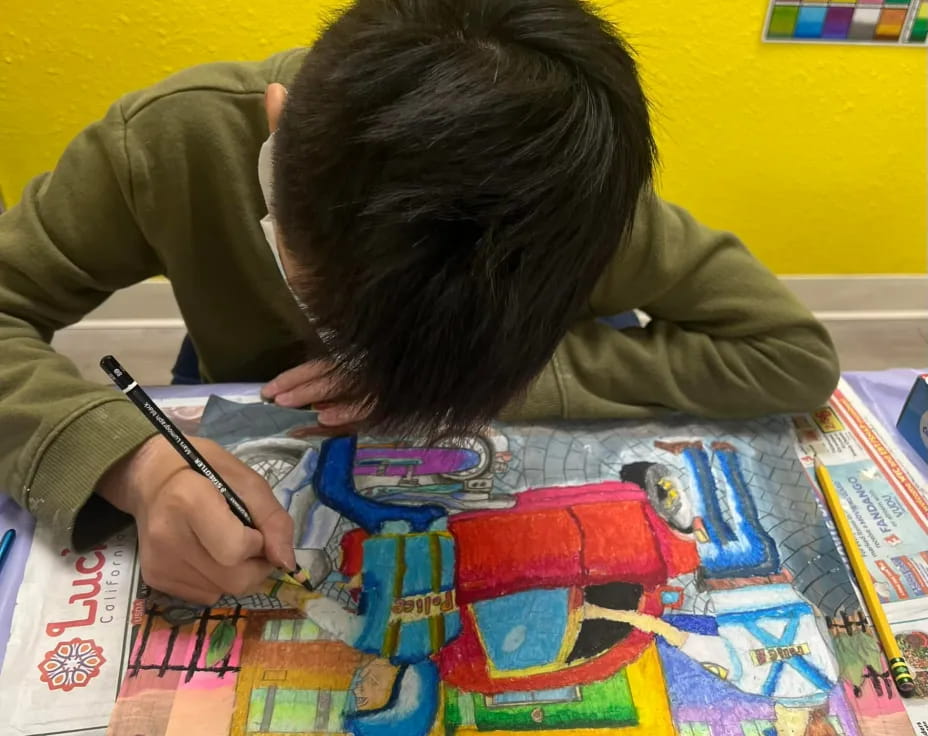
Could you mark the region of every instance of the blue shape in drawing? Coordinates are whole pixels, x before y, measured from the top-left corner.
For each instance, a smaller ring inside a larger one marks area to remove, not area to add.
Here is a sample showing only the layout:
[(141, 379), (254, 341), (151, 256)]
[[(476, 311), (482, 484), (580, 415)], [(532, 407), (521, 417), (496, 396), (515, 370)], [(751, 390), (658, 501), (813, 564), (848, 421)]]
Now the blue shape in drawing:
[[(404, 595), (417, 595), (432, 592), (432, 581), (433, 565), (438, 561), (430, 561), (432, 542), (431, 534), (405, 537), (404, 549), (406, 558), (405, 568), (402, 585)], [(439, 537), (439, 540), (450, 541), (445, 537)]]
[(431, 731), (437, 714), (439, 695), (439, 677), (436, 665), (427, 659), (423, 662), (402, 667), (396, 679), (390, 700), (384, 708), (374, 711), (358, 711), (352, 688), (349, 693), (345, 716), (345, 730), (354, 736), (425, 736)]
[(697, 512), (702, 518), (705, 525), (705, 530), (713, 546), (719, 549), (736, 540), (735, 534), (725, 519), (722, 511), (717, 487), (712, 472), (708, 455), (702, 447), (693, 446), (685, 449), (683, 453), (684, 459), (694, 479), (697, 496), (694, 500)]
[(714, 636), (718, 634), (718, 627), (716, 619), (708, 616), (703, 616), (687, 614), (675, 614), (662, 617), (666, 621), (678, 629), (685, 632), (710, 636)]
[(399, 632), (398, 653), (394, 658), (395, 661), (417, 661), (423, 659), (435, 650), (431, 645), (431, 632), (429, 620), (419, 620), (403, 624)]
[(364, 616), (364, 626), (360, 637), (354, 645), (362, 651), (380, 655), (389, 622), (394, 599), (392, 594), (397, 564), (397, 547), (396, 538), (390, 537), (368, 539), (364, 544), (363, 571), (362, 570), (363, 590), (358, 612)]
[(564, 636), (567, 630), (569, 613), (569, 589), (537, 589), (473, 604), (477, 625), (489, 657), (499, 670), (512, 671), (545, 665), (555, 662), (562, 647)]
[(779, 571), (781, 562), (775, 542), (761, 524), (756, 505), (749, 491), (738, 454), (731, 449), (718, 449), (715, 454), (728, 489), (727, 504), (735, 528), (724, 518), (721, 506), (721, 493), (715, 481), (707, 452), (700, 446), (685, 448), (683, 455), (695, 481), (697, 513), (701, 515), (709, 542), (700, 546), (700, 557), (704, 573), (708, 578), (745, 577), (774, 574)]
[(377, 534), (384, 524), (391, 521), (406, 521), (414, 532), (425, 532), (435, 520), (444, 517), (446, 512), (443, 508), (434, 505), (413, 507), (386, 504), (359, 495), (355, 489), (353, 473), (357, 439), (354, 435), (327, 439), (322, 443), (316, 469), (313, 478), (313, 486), (319, 499), (326, 505), (335, 510), (371, 534)]
[(674, 606), (680, 602), (682, 595), (680, 592), (674, 591), (663, 591), (661, 594), (661, 602), (663, 606), (668, 607)]
[[(455, 553), (453, 541), (448, 535), (431, 532), (419, 535), (376, 536), (365, 541), (363, 549), (362, 590), (359, 612), (364, 618), (364, 626), (354, 646), (362, 651), (388, 657), (395, 663), (414, 663), (427, 658), (460, 633), (461, 625), (459, 613), (455, 611), (442, 612), (439, 605), (421, 611), (419, 620), (400, 621), (395, 650), (388, 651), (386, 645), (388, 631), (393, 624), (391, 617), (396, 599), (433, 593), (441, 599), (453, 588)], [(442, 618), (442, 638), (434, 641), (429, 619)], [(432, 589), (432, 580), (437, 568), (440, 583), (437, 591)], [(397, 591), (397, 575), (401, 569), (402, 575)]]
[[(716, 617), (720, 629), (741, 627), (755, 637), (762, 646), (770, 648), (789, 647), (803, 643), (795, 640), (803, 620), (815, 617), (815, 613), (810, 604), (801, 602), (765, 609), (721, 614)], [(824, 694), (829, 692), (834, 684), (806, 655), (796, 655), (787, 659), (774, 663), (762, 687), (763, 695), (772, 696), (776, 693), (780, 680), (787, 668), (792, 669)], [(785, 625), (780, 635), (774, 635), (763, 624), (782, 621)]]
[(277, 491), (281, 496), (279, 500), (285, 509), (289, 510), (295, 495), (309, 485), (315, 473), (317, 464), (318, 454), (315, 450), (309, 449), (300, 461), (300, 474), (297, 482), (294, 487), (286, 486), (279, 486)]

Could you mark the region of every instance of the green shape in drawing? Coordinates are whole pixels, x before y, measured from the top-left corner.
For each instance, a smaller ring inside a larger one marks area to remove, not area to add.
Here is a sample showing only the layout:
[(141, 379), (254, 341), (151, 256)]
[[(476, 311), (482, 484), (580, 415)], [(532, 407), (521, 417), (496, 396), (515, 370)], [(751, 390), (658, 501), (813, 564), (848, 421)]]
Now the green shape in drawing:
[(835, 655), (839, 665), (839, 678), (850, 683), (855, 687), (860, 687), (864, 680), (864, 675), (869, 666), (880, 672), (882, 665), (880, 647), (875, 637), (867, 633), (855, 632), (851, 634), (841, 634), (833, 637)]
[(521, 731), (581, 728), (624, 727), (637, 725), (638, 717), (626, 674), (623, 670), (608, 680), (574, 688), (575, 699), (558, 702), (547, 702), (542, 698), (529, 702), (529, 699), (544, 694), (522, 693), (526, 701), (515, 703), (501, 702), (500, 697), (495, 701), (482, 695), (461, 693), (450, 687), (446, 692), (445, 726), (449, 729), (474, 725), (478, 731), (497, 731), (516, 730)]
[(265, 705), (267, 701), (267, 689), (252, 689), (250, 696), (248, 715), (246, 726), (246, 732), (249, 733), (259, 732), (264, 719), (265, 711)]
[(236, 626), (228, 619), (223, 619), (213, 630), (210, 636), (209, 644), (205, 660), (206, 668), (212, 667), (227, 656), (231, 650), (236, 638)]
[(288, 689), (272, 687), (254, 689), (251, 694), (246, 729), (247, 733), (326, 733), (343, 733), (342, 715), (346, 706), (347, 691), (329, 691)]
[(280, 641), (289, 641), (293, 639), (294, 624), (293, 620), (282, 620), (280, 623), (279, 634), (277, 638)]

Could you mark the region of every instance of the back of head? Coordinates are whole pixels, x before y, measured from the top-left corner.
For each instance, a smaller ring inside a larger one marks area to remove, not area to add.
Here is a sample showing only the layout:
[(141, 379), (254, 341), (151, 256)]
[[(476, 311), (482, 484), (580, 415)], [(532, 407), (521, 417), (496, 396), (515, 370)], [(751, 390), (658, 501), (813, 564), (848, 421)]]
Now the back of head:
[(629, 231), (640, 194), (650, 181), (655, 155), (647, 105), (631, 54), (612, 28), (578, 0), (358, 0), (317, 40), (293, 84), (277, 135), (275, 166), (275, 211), (285, 248), (299, 269), (296, 285), (351, 397), (373, 403), (373, 421), (383, 429), (415, 433), (469, 429), (492, 417), (529, 385), (583, 309), (598, 277)]

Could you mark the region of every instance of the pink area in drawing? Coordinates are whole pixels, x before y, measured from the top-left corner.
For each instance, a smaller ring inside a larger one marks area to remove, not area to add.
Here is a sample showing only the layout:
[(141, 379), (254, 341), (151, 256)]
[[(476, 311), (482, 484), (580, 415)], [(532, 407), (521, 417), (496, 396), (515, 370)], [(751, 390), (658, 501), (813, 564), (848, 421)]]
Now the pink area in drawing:
[[(182, 630), (171, 639), (171, 629), (165, 628), (152, 632), (145, 643), (142, 658), (142, 664), (162, 666), (166, 674), (169, 669), (184, 672), (189, 668), (197, 646), (197, 636), (189, 630)], [(209, 671), (206, 660), (208, 647), (201, 644), (194, 671), (189, 679), (182, 677), (176, 685), (178, 690), (210, 690), (227, 687), (234, 682), (234, 674)], [(241, 636), (237, 635), (229, 655), (228, 667), (233, 668), (238, 667), (242, 648)], [(130, 660), (130, 674), (132, 661), (138, 656), (138, 642)]]
[(67, 692), (79, 687), (84, 687), (94, 678), (99, 675), (102, 665), (106, 662), (102, 650), (94, 641), (75, 638), (67, 642), (59, 642), (54, 649), (46, 652), (44, 659), (38, 666), (41, 681), (45, 682), (50, 690), (60, 690)]

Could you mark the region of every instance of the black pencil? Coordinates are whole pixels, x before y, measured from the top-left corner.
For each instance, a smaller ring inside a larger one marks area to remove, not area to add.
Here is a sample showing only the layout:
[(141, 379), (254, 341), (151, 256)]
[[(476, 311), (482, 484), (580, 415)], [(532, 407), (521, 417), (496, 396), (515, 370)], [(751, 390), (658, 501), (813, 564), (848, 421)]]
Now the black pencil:
[[(256, 528), (251, 515), (241, 498), (230, 488), (173, 423), (113, 356), (106, 356), (99, 361), (101, 368), (113, 382), (134, 404), (188, 464), (194, 470), (210, 481), (224, 498), (233, 514), (247, 527)], [(309, 590), (314, 590), (307, 574), (298, 569), (286, 573)]]

